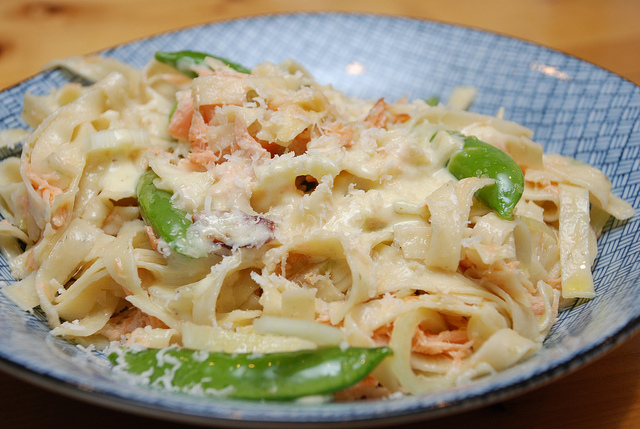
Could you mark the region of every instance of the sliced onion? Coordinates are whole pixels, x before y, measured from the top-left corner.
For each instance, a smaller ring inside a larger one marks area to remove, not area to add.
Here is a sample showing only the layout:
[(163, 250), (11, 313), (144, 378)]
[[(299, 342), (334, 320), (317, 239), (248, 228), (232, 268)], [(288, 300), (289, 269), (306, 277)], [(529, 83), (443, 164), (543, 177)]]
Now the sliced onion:
[(102, 151), (124, 150), (129, 151), (150, 145), (149, 132), (145, 129), (107, 129), (89, 135), (86, 142), (86, 150), (88, 153)]
[(342, 331), (338, 328), (313, 321), (283, 317), (267, 316), (263, 316), (254, 320), (253, 327), (257, 333), (279, 335), (295, 337), (311, 341), (319, 346), (339, 346), (345, 341), (345, 337)]

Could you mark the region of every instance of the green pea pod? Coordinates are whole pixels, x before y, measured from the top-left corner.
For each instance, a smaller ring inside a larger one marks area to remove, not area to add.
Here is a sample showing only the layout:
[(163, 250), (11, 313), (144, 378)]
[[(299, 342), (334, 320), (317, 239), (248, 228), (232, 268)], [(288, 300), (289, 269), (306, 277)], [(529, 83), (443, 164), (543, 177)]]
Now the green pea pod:
[(474, 136), (464, 137), (464, 147), (453, 155), (448, 164), (448, 170), (458, 179), (471, 177), (488, 178), (494, 179), (496, 183), (481, 189), (477, 194), (478, 198), (499, 214), (503, 219), (512, 219), (514, 209), (524, 192), (524, 176), (522, 171), (514, 160), (509, 155), (497, 148), (480, 140)]
[(151, 170), (147, 170), (137, 182), (136, 190), (139, 207), (143, 218), (146, 223), (152, 227), (157, 236), (165, 241), (172, 249), (181, 254), (189, 256), (189, 247), (186, 239), (187, 229), (192, 223), (186, 212), (175, 207), (171, 201), (172, 193), (156, 188), (153, 182), (158, 176)]
[(329, 394), (353, 385), (365, 377), (386, 357), (393, 353), (389, 347), (369, 348), (348, 348), (330, 347), (313, 350), (307, 350), (261, 354), (255, 353), (210, 353), (185, 349), (144, 349), (140, 351), (124, 350), (120, 353), (113, 353), (108, 357), (114, 364), (128, 372), (149, 377), (150, 384), (166, 387), (168, 382), (173, 388), (186, 392), (195, 390), (205, 392), (212, 389), (230, 397), (248, 399), (289, 400), (305, 396)]
[(433, 107), (437, 106), (440, 102), (440, 98), (439, 97), (434, 95), (426, 99), (425, 100), (425, 101), (428, 105)]
[(169, 119), (170, 121), (172, 117), (176, 110), (177, 110), (178, 104), (179, 103), (175, 102), (172, 107), (169, 114)]
[(206, 53), (186, 50), (183, 51), (171, 52), (163, 52), (159, 51), (155, 53), (155, 59), (173, 67), (188, 77), (193, 78), (197, 77), (197, 73), (193, 70), (194, 66), (204, 65), (207, 66), (205, 59), (206, 57), (210, 57), (218, 59), (228, 66), (239, 72), (249, 74), (252, 72), (245, 67), (241, 65), (220, 57)]

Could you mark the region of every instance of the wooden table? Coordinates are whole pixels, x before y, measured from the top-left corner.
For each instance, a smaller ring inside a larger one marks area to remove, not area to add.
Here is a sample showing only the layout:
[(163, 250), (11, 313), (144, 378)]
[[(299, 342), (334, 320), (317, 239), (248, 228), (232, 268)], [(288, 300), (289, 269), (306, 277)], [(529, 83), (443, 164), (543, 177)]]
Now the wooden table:
[[(480, 28), (536, 42), (576, 56), (619, 74), (640, 85), (640, 2), (636, 0), (458, 0), (450, 1), (428, 0), (316, 0), (312, 1), (278, 0), (183, 0), (179, 2), (168, 0), (1, 0), (0, 5), (0, 90), (36, 73), (48, 61), (55, 58), (88, 53), (157, 33), (212, 21), (270, 13), (319, 10), (365, 12), (416, 17)], [(635, 336), (599, 360), (552, 384), (499, 404), (430, 422), (429, 427), (499, 428), (526, 427), (599, 429), (606, 428), (640, 428), (640, 336)], [(73, 422), (82, 419), (82, 427), (105, 428), (151, 425), (155, 428), (177, 428), (176, 424), (129, 415), (86, 404), (38, 388), (2, 373), (0, 377), (0, 426), (8, 428), (38, 428), (75, 427)], [(425, 427), (417, 424), (408, 427)]]

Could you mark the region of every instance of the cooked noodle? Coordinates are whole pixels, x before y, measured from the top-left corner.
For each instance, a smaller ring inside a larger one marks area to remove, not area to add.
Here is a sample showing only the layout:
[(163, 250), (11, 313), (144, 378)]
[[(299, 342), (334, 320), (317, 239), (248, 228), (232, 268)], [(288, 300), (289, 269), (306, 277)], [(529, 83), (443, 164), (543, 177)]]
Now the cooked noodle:
[[(21, 159), (7, 158), (0, 165), (0, 206), (4, 252), (16, 281), (1, 291), (25, 311), (40, 307), (54, 334), (79, 343), (105, 346), (111, 341), (155, 347), (179, 346), (213, 351), (264, 352), (336, 345), (365, 346), (390, 345), (395, 353), (378, 367), (360, 396), (433, 391), (510, 367), (539, 349), (565, 299), (594, 297), (591, 269), (596, 250), (595, 241), (607, 213), (623, 220), (635, 214), (629, 205), (611, 193), (611, 182), (597, 169), (557, 155), (543, 154), (541, 145), (532, 141), (532, 131), (513, 122), (458, 109), (468, 104), (469, 88), (457, 95), (455, 105), (428, 106), (423, 100), (369, 101), (349, 97), (330, 86), (319, 85), (298, 63), (256, 65), (250, 75), (239, 73), (211, 58), (207, 59), (215, 72), (203, 68), (194, 80), (155, 60), (139, 70), (105, 58), (76, 58), (60, 64), (97, 82), (85, 87), (71, 83), (45, 96), (26, 96), (23, 117), (34, 130), (25, 141)], [(173, 205), (206, 222), (194, 234), (201, 238), (222, 214), (233, 223), (262, 218), (273, 226), (272, 239), (259, 240), (260, 226), (248, 229), (241, 244), (221, 245), (203, 241), (200, 258), (178, 255), (142, 221), (136, 198), (136, 181), (150, 167), (158, 176), (154, 185), (173, 194)], [(462, 141), (448, 130), (476, 136), (510, 154), (525, 173), (525, 191), (512, 220), (503, 219), (476, 199), (474, 193), (494, 180), (475, 178), (457, 180), (444, 168), (451, 155), (462, 147)], [(590, 209), (598, 214), (590, 224)]]

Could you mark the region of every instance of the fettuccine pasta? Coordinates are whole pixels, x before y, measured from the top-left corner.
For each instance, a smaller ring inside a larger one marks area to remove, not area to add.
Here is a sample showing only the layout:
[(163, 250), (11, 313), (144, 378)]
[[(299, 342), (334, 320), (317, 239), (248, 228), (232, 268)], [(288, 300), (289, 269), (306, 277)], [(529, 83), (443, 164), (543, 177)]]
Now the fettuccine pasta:
[[(335, 395), (340, 400), (426, 392), (453, 386), (512, 366), (539, 350), (565, 300), (595, 297), (591, 268), (596, 256), (596, 239), (609, 215), (626, 220), (635, 214), (631, 206), (611, 193), (611, 184), (600, 170), (559, 155), (543, 153), (531, 130), (510, 121), (463, 110), (473, 93), (469, 88), (455, 94), (454, 101), (431, 106), (422, 100), (360, 100), (318, 82), (294, 61), (259, 64), (247, 75), (212, 57), (191, 78), (154, 59), (140, 70), (105, 57), (74, 58), (57, 63), (96, 83), (85, 87), (72, 82), (45, 96), (26, 95), (22, 118), (34, 129), (25, 140), (21, 157), (7, 158), (0, 165), (0, 229), (4, 254), (17, 281), (1, 291), (26, 312), (39, 308), (54, 334), (86, 346), (106, 347), (111, 343), (159, 348), (175, 345), (196, 350), (261, 353), (310, 349), (331, 345), (361, 347), (390, 346), (394, 352), (364, 381)], [(450, 157), (464, 146), (463, 136), (473, 136), (509, 154), (524, 173), (524, 191), (511, 219), (505, 219), (476, 197), (478, 191), (496, 182), (485, 176), (456, 179), (446, 168)], [(189, 255), (180, 254), (142, 216), (136, 186), (144, 172), (154, 172), (153, 186), (171, 195), (171, 204), (188, 218)]]

